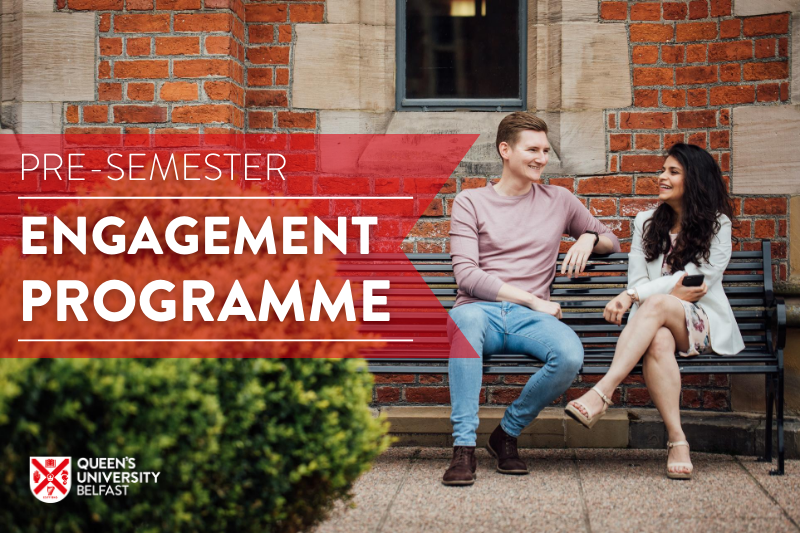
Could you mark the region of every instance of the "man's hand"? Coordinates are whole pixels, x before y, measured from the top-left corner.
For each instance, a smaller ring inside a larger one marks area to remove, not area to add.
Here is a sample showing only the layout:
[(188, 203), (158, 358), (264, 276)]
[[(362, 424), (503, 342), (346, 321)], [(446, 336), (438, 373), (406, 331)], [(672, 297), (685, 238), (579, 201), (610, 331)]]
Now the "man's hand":
[(705, 282), (700, 286), (696, 287), (687, 287), (683, 285), (683, 280), (687, 274), (684, 274), (676, 284), (670, 293), (671, 294), (684, 301), (691, 302), (698, 302), (707, 292), (707, 286)]
[(603, 316), (606, 321), (617, 325), (621, 325), (621, 322), (624, 315), (630, 308), (633, 302), (631, 298), (626, 292), (623, 292), (610, 301), (605, 307)]
[(587, 233), (580, 236), (576, 242), (569, 249), (562, 263), (561, 272), (562, 275), (566, 273), (568, 277), (572, 277), (574, 272), (575, 275), (584, 271), (587, 261), (592, 252), (594, 247), (595, 235)]
[(560, 306), (557, 302), (547, 301), (532, 295), (532, 298), (529, 306), (532, 310), (545, 313), (560, 319), (562, 318), (562, 311)]

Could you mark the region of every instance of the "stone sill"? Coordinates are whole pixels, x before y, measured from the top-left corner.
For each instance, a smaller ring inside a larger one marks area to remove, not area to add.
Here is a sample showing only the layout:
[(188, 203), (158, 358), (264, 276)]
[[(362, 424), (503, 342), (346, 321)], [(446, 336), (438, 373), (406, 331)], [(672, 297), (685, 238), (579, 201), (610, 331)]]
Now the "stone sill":
[[(667, 439), (661, 417), (655, 409), (613, 409), (590, 430), (585, 428), (564, 414), (563, 408), (546, 408), (522, 434), (518, 440), (520, 447), (543, 448), (631, 448), (638, 449), (665, 448)], [(744, 455), (760, 455), (764, 448), (764, 416), (735, 413), (683, 411), (681, 415), (688, 440), (695, 451)], [(384, 416), (391, 424), (390, 433), (397, 439), (394, 446), (420, 446), (451, 447), (452, 443), (449, 407), (388, 406), (372, 409), (376, 416)], [(490, 434), (502, 418), (505, 407), (484, 406), (479, 410), (478, 446), (484, 446)], [(800, 458), (800, 420), (787, 417), (785, 432), (787, 458)]]

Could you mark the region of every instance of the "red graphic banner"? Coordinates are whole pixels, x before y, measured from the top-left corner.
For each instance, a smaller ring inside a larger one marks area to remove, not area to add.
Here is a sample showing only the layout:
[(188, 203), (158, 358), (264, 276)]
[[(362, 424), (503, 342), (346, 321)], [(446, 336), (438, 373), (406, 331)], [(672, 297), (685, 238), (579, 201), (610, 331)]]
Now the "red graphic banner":
[[(0, 341), (3, 357), (271, 357), (440, 356), (447, 343), (447, 311), (403, 251), (403, 242), (476, 139), (477, 135), (188, 135), (132, 135), (0, 136), (0, 186), (5, 208), (0, 239), (5, 248), (0, 265), (0, 319), (5, 326)], [(325, 343), (325, 351), (310, 347), (314, 343)]]

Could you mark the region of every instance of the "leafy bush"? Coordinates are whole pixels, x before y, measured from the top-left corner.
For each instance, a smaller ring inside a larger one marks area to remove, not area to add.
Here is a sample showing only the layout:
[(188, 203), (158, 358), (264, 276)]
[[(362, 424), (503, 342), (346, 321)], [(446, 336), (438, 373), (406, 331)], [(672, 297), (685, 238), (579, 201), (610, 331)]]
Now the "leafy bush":
[[(351, 359), (154, 359), (5, 359), (0, 361), (0, 507), (0, 531), (299, 531), (321, 520), (335, 500), (346, 496), (352, 484), (386, 446), (384, 422), (373, 419), (367, 406), (371, 392), (371, 376), (362, 370), (362, 361)], [(78, 497), (74, 486), (78, 457), (131, 457), (136, 459), (136, 471), (161, 471), (157, 484), (130, 485), (127, 496)], [(64, 501), (45, 505), (34, 498), (29, 489), (29, 455), (70, 455), (73, 459), (73, 489)]]

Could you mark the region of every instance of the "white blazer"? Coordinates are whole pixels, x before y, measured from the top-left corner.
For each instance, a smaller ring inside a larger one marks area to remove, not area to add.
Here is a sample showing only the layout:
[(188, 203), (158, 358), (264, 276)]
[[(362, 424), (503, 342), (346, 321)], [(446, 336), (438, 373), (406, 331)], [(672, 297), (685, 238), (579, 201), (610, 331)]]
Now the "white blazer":
[[(683, 274), (692, 275), (704, 274), (708, 292), (697, 302), (705, 311), (709, 321), (711, 347), (715, 353), (722, 355), (736, 354), (744, 349), (744, 344), (732, 310), (722, 285), (722, 276), (730, 260), (732, 252), (731, 237), (731, 222), (727, 216), (719, 214), (718, 221), (721, 227), (712, 239), (708, 263), (703, 260), (698, 268), (693, 262), (685, 265), (684, 269), (669, 276), (661, 276), (661, 269), (664, 257), (663, 253), (651, 262), (646, 261), (642, 243), (644, 223), (652, 217), (655, 209), (637, 214), (634, 223), (634, 232), (629, 259), (628, 288), (635, 288), (642, 302), (654, 294), (669, 294)], [(638, 307), (635, 303), (631, 310), (631, 317)]]

